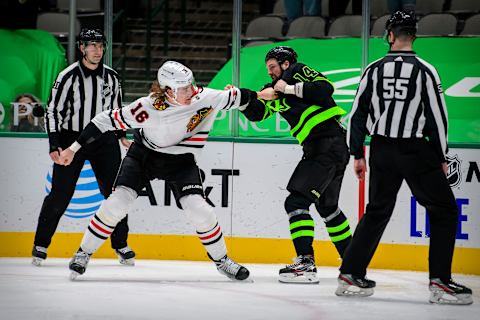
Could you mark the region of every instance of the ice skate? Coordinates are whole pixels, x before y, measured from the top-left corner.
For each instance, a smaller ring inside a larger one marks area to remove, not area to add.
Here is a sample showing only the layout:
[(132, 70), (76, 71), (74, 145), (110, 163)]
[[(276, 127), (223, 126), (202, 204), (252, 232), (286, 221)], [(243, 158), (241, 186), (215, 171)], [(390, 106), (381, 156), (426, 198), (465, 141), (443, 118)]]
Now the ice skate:
[(314, 259), (312, 255), (300, 255), (294, 259), (294, 263), (286, 266), (285, 268), (280, 269), (279, 274), (279, 282), (286, 283), (304, 283), (315, 284), (319, 283), (319, 279), (317, 277), (317, 271)]
[(36, 266), (41, 266), (42, 262), (47, 258), (47, 248), (39, 246), (35, 246), (34, 244), (32, 251), (32, 264)]
[(437, 278), (435, 278), (430, 280), (429, 289), (431, 293), (429, 301), (432, 303), (441, 304), (468, 305), (473, 303), (472, 294), (472, 290), (464, 286), (453, 281), (454, 280), (443, 281)]
[(354, 296), (365, 297), (373, 295), (375, 289), (373, 289), (376, 285), (375, 281), (370, 280), (364, 277), (360, 277), (354, 276), (350, 274), (340, 274), (338, 278), (338, 287), (335, 293), (338, 296)]
[(117, 255), (120, 263), (124, 265), (134, 266), (135, 264), (135, 252), (128, 246), (125, 247), (120, 249), (115, 249), (115, 252)]
[(76, 253), (72, 259), (69, 264), (69, 269), (72, 271), (70, 277), (71, 280), (76, 280), (77, 276), (81, 275), (85, 272), (90, 258), (89, 254), (79, 249)]
[(214, 260), (209, 256), (214, 262), (216, 266), (218, 271), (222, 274), (233, 280), (245, 280), (249, 277), (249, 273), (248, 269), (237, 263), (231, 259), (226, 255), (224, 257), (218, 260)]

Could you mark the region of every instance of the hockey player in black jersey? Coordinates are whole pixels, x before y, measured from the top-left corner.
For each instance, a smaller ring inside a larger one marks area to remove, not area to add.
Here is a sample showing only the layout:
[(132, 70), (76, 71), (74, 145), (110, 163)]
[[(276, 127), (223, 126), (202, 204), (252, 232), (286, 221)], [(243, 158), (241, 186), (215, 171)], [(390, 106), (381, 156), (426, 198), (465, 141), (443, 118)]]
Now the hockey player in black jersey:
[(319, 72), (304, 64), (297, 62), (297, 53), (291, 48), (284, 45), (271, 49), (267, 54), (265, 60), (267, 69), (272, 81), (259, 94), (250, 90), (250, 101), (248, 107), (241, 112), (251, 121), (261, 121), (278, 112), (286, 119), (291, 128), (291, 134), (303, 148), (303, 156), (290, 179), (287, 189), (290, 193), (285, 201), (285, 209), (289, 218), (291, 235), (297, 255), (293, 263), (280, 270), (279, 275), (279, 282), (318, 283), (312, 243), (314, 238), (314, 221), (309, 211), (309, 207), (313, 203), (324, 221), (330, 237), (341, 257), (351, 238), (351, 232), (347, 218), (338, 206), (339, 194), (344, 173), (349, 157), (344, 128), (339, 123), (339, 118), (347, 112), (337, 106), (332, 96), (334, 89), (333, 84)]

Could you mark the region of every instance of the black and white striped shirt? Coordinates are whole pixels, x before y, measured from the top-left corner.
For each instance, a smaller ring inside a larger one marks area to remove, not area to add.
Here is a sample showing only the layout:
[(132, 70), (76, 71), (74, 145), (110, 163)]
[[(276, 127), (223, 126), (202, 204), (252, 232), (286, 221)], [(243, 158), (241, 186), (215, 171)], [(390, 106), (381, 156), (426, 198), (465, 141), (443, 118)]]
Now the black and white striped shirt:
[(370, 64), (363, 73), (357, 93), (351, 111), (348, 131), (350, 148), (350, 152), (358, 159), (363, 157), (363, 145), (367, 132), (371, 135), (379, 135), (391, 138), (417, 138), (428, 137), (433, 144), (439, 156), (444, 157), (447, 152), (447, 136), (448, 116), (439, 76), (435, 68), (411, 51), (391, 51), (385, 57)]
[(64, 70), (59, 74), (53, 87), (47, 105), (46, 120), (46, 126), (48, 134), (59, 133), (63, 130), (81, 132), (88, 123), (99, 113), (108, 109), (122, 108), (122, 98), (120, 81), (117, 73), (112, 69), (105, 65), (101, 65), (95, 70), (91, 70), (87, 68), (80, 62), (75, 62)]

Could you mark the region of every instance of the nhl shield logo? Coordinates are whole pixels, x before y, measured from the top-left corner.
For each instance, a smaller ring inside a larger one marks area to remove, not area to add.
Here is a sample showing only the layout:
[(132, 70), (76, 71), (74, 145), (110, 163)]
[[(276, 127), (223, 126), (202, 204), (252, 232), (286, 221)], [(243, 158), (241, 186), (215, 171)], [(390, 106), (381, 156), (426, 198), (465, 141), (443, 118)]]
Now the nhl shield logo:
[(448, 165), (448, 169), (447, 178), (449, 183), (451, 187), (457, 187), (461, 182), (461, 163), (459, 159), (458, 160), (458, 155), (450, 156), (447, 155), (446, 157)]

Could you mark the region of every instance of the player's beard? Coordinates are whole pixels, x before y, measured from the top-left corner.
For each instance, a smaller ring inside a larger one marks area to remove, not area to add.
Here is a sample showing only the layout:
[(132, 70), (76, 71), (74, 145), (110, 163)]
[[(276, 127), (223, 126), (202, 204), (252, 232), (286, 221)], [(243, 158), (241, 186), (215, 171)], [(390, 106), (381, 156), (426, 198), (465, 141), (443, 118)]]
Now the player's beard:
[(282, 78), (284, 71), (283, 69), (278, 77), (277, 76), (273, 74), (271, 77), (272, 79), (272, 83), (275, 84), (278, 80), (282, 79)]

